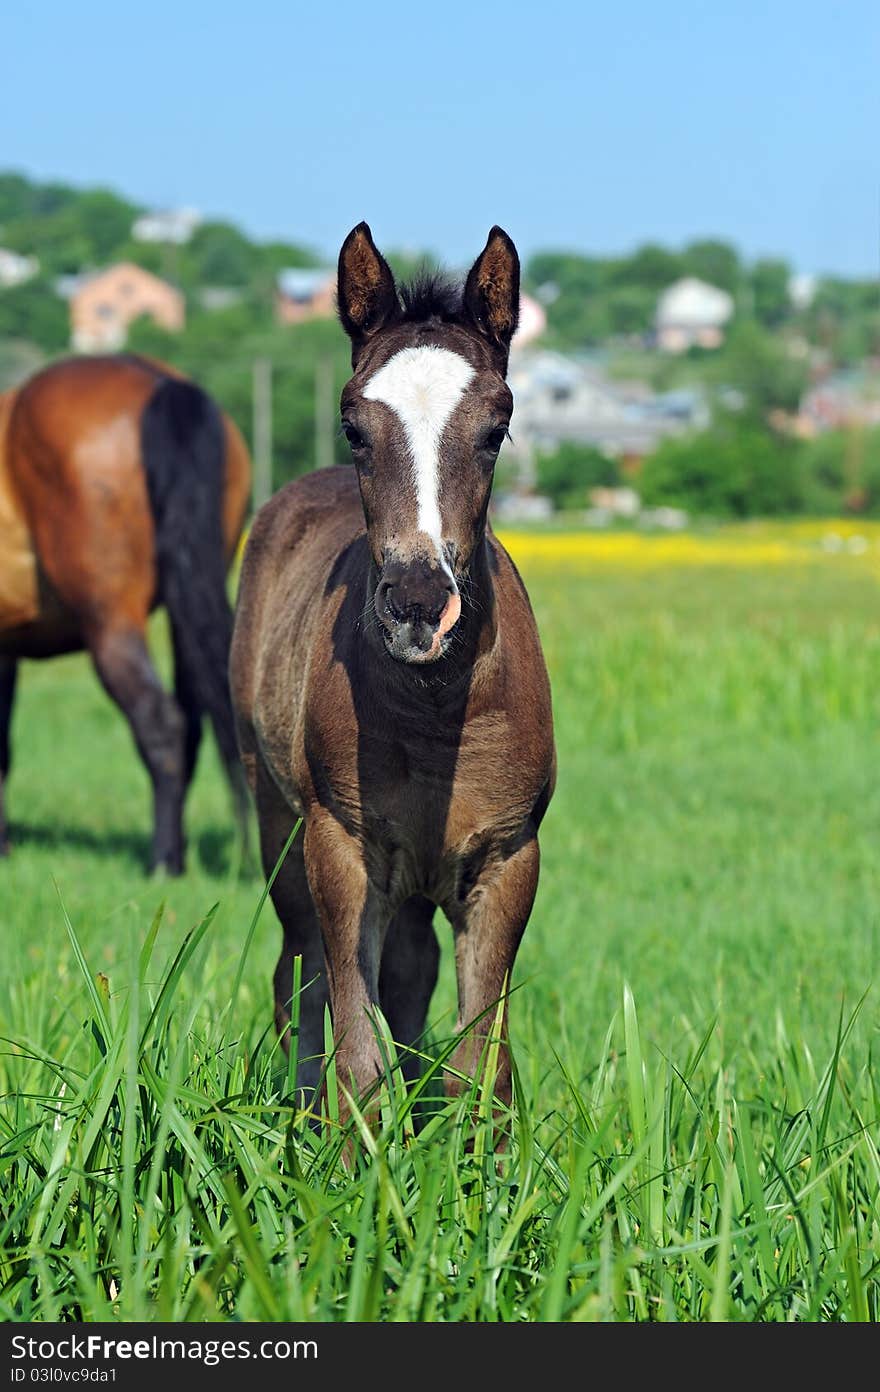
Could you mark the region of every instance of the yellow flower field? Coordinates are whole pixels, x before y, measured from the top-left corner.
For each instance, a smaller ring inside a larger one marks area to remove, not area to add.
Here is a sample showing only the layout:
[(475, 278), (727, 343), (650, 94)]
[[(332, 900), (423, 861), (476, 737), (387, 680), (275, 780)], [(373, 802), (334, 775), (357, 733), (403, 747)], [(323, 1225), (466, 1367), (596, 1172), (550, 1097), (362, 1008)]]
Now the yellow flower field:
[(516, 562), (525, 566), (583, 571), (612, 567), (628, 569), (720, 566), (754, 568), (808, 563), (859, 562), (880, 570), (880, 522), (857, 519), (810, 519), (791, 522), (734, 524), (703, 532), (688, 531), (670, 534), (623, 532), (498, 530), (499, 537)]

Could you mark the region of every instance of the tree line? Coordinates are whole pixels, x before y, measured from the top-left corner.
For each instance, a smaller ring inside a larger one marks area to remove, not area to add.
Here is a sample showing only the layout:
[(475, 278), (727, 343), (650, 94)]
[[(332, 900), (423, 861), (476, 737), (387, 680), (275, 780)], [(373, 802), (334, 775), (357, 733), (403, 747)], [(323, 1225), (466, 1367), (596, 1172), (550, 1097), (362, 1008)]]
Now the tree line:
[[(146, 209), (109, 189), (77, 189), (64, 183), (35, 181), (19, 173), (0, 174), (0, 246), (39, 258), (39, 273), (22, 285), (0, 289), (0, 387), (69, 347), (68, 306), (55, 289), (57, 278), (129, 259), (179, 286), (187, 298), (187, 322), (183, 333), (167, 334), (145, 320), (134, 324), (128, 347), (163, 358), (197, 379), (221, 401), (251, 438), (253, 362), (268, 359), (273, 369), (273, 485), (315, 467), (316, 362), (330, 375), (337, 395), (349, 372), (348, 347), (334, 322), (316, 320), (295, 326), (281, 326), (274, 318), (275, 286), (281, 268), (319, 266), (326, 258), (298, 242), (251, 240), (230, 221), (205, 221), (182, 246), (133, 240), (132, 224)], [(735, 419), (724, 415), (724, 430), (767, 434), (770, 414), (794, 409), (807, 380), (807, 362), (789, 352), (795, 334), (835, 365), (848, 365), (880, 352), (880, 285), (830, 276), (818, 280), (811, 302), (800, 306), (791, 299), (791, 268), (783, 259), (763, 259), (749, 265), (726, 241), (704, 238), (676, 251), (650, 243), (623, 257), (596, 257), (573, 251), (540, 251), (526, 260), (523, 286), (545, 304), (548, 317), (547, 343), (564, 351), (589, 351), (615, 344), (621, 369), (626, 367), (626, 354), (651, 332), (659, 292), (682, 276), (694, 276), (729, 292), (736, 310), (723, 349), (714, 354), (693, 350), (682, 359), (637, 352), (630, 368), (659, 388), (697, 380), (715, 392), (734, 389), (745, 404)], [(236, 291), (236, 302), (221, 309), (205, 309), (198, 294), (208, 286)], [(397, 274), (406, 275), (433, 258), (390, 254)], [(586, 477), (575, 476), (554, 486), (561, 496), (582, 495)], [(663, 476), (669, 502), (682, 493)], [(348, 458), (344, 440), (335, 440), (336, 458)], [(663, 447), (666, 461), (685, 442)]]

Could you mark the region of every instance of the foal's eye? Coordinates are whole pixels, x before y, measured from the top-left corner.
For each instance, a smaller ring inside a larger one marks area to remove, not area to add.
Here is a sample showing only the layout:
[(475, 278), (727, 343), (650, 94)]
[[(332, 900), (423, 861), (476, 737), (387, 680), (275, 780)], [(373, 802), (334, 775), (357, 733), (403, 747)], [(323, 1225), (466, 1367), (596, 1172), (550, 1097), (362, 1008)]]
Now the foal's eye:
[(491, 430), (486, 436), (484, 442), (484, 448), (494, 453), (498, 452), (508, 434), (508, 430), (506, 426), (502, 426)]
[(366, 444), (366, 440), (358, 430), (348, 422), (343, 421), (341, 428), (352, 450), (357, 450), (365, 448)]

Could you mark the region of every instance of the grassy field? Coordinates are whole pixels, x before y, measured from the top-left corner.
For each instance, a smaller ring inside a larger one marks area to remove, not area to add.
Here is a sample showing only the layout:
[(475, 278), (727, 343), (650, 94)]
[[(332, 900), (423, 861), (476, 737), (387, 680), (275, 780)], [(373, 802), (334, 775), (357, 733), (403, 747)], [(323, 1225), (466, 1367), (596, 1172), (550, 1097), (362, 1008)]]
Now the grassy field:
[[(391, 1061), (381, 1136), (365, 1135), (347, 1168), (338, 1126), (316, 1135), (297, 1111), (271, 1028), (271, 975), (280, 935), (270, 906), (255, 923), (262, 882), (235, 874), (226, 800), (212, 749), (206, 747), (189, 808), (190, 873), (162, 886), (144, 877), (148, 822), (146, 782), (118, 716), (79, 657), (25, 668), (20, 689), (9, 800), (16, 852), (0, 869), (0, 1094), (0, 1319), (537, 1320), (874, 1320), (880, 1312), (880, 1177), (876, 984), (880, 914), (880, 530), (831, 524), (740, 529), (682, 538), (510, 536), (537, 610), (553, 683), (561, 779), (542, 834), (543, 870), (538, 900), (518, 961), (511, 1018), (518, 1082), (508, 1151), (493, 1155), (487, 1094), (458, 1107), (436, 1103), (418, 1135)], [(449, 931), (431, 1021), (439, 1068), (455, 1016)]]

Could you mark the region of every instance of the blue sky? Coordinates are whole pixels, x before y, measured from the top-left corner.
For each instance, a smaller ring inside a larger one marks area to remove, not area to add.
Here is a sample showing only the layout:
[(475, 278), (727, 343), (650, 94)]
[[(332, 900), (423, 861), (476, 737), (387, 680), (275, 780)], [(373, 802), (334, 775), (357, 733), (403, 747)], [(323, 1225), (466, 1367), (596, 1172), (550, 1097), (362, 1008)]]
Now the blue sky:
[(633, 0), (628, 3), (408, 3), (302, 3), (156, 0), (135, 7), (101, 0), (5, 7), (0, 91), (0, 167), (82, 183), (106, 183), (149, 205), (190, 204), (237, 222), (253, 235), (302, 241), (333, 257), (349, 226), (366, 217), (380, 245), (432, 249), (453, 265), (473, 258), (493, 221), (505, 226), (525, 254), (544, 246), (617, 253), (649, 239), (672, 245), (712, 233), (734, 241), (747, 256), (783, 255), (799, 270), (876, 276), (880, 271), (880, 8), (875, 1)]

